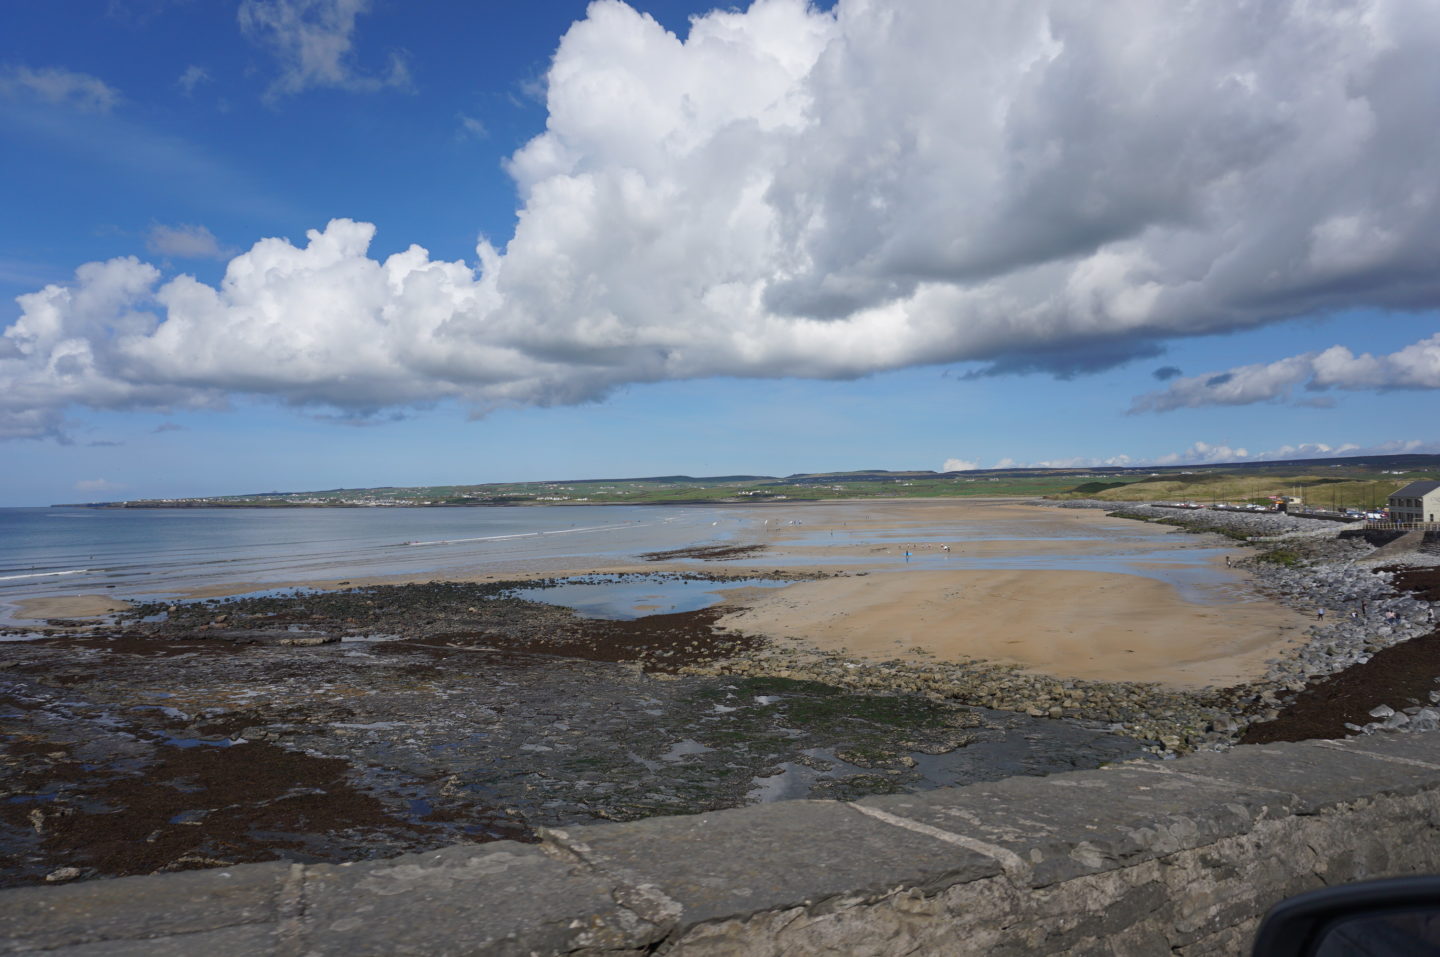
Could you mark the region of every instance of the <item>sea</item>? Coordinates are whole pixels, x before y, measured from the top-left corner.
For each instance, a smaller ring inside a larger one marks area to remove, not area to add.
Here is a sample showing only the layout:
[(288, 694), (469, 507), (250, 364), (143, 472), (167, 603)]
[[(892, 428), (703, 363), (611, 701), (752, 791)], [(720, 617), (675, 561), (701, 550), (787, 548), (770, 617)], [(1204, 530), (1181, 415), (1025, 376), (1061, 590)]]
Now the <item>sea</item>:
[(465, 508), (102, 509), (70, 507), (0, 509), (0, 605), (26, 598), (82, 594), (108, 594), (121, 598), (169, 595), (200, 588), (237, 583), (280, 586), (296, 582), (466, 571), (475, 572), (553, 565), (569, 557), (632, 559), (642, 553), (731, 540), (754, 523), (749, 517), (693, 506), (571, 506), (550, 508), (469, 507)]
[[(799, 550), (763, 553), (766, 567), (865, 564), (894, 571), (978, 568), (1073, 569), (1138, 575), (1170, 582), (1187, 599), (1207, 604), (1234, 601), (1244, 590), (1216, 564), (1224, 550), (1156, 542), (1153, 528), (1117, 521), (1115, 528), (1068, 529), (1057, 536), (1054, 522), (1039, 509), (1034, 517), (998, 523), (978, 512), (920, 527), (857, 530), (835, 522), (847, 511), (863, 514), (864, 504), (837, 504), (827, 507), (829, 531), (808, 531), (805, 510), (671, 506), (462, 507), (105, 509), (70, 507), (0, 509), (0, 624), (13, 624), (18, 600), (65, 595), (105, 595), (124, 600), (160, 599), (223, 586), (228, 594), (284, 591), (306, 582), (362, 580), (393, 576), (445, 578), (631, 564), (644, 553), (714, 544), (771, 542), (784, 525), (784, 539)], [(640, 607), (670, 612), (695, 607), (694, 590), (662, 578), (652, 582), (586, 582), (584, 601), (559, 590), (541, 598), (596, 613), (629, 617)], [(903, 541), (976, 541), (997, 539), (1015, 541), (1017, 548), (1007, 554), (968, 555), (910, 548)], [(871, 545), (860, 554), (821, 554), (804, 546)], [(1090, 541), (1096, 548), (1078, 551), (1050, 547), (1057, 541)], [(724, 563), (695, 563), (706, 571), (725, 573)]]

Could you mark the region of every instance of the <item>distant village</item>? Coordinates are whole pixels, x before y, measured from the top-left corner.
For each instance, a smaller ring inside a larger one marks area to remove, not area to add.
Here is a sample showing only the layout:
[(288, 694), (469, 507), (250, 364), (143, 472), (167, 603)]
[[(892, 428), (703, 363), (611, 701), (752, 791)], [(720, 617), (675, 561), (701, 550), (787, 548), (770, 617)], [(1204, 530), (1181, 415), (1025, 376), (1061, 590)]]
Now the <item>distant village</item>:
[(1269, 496), (1271, 505), (1222, 503), (1203, 504), (1191, 501), (1155, 502), (1155, 506), (1190, 510), (1207, 509), (1222, 511), (1283, 512), (1294, 515), (1345, 521), (1365, 521), (1368, 527), (1400, 529), (1424, 528), (1440, 529), (1440, 481), (1413, 481), (1389, 494), (1386, 506), (1371, 511), (1352, 508), (1326, 509), (1308, 505), (1298, 496)]

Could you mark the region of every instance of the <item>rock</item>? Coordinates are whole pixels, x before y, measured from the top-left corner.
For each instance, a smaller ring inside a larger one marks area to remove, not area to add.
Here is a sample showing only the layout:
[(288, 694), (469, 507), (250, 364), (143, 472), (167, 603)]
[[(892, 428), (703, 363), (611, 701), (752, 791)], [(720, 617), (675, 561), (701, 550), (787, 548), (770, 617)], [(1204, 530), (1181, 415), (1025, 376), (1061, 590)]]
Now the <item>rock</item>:
[(1394, 709), (1387, 705), (1382, 704), (1368, 711), (1369, 716), (1379, 719), (1389, 718), (1395, 714)]
[(1432, 731), (1440, 729), (1440, 712), (1430, 708), (1423, 708), (1410, 720), (1409, 730), (1420, 731)]
[(47, 874), (44, 880), (49, 883), (59, 883), (74, 880), (82, 876), (82, 872), (79, 868), (71, 866), (59, 868)]

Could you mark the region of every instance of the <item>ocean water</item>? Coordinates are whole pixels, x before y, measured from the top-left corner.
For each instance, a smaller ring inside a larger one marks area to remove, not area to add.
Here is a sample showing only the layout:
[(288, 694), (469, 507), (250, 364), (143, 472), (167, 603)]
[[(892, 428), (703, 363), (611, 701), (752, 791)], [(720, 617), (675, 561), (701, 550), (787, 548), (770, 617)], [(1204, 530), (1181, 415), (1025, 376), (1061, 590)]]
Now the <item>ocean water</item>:
[(24, 598), (66, 594), (109, 594), (122, 598), (231, 583), (271, 584), (473, 569), (494, 570), (574, 556), (630, 559), (641, 553), (728, 540), (750, 524), (742, 517), (697, 507), (574, 506), (551, 508), (354, 508), (114, 510), (75, 508), (0, 508), (0, 604)]
[[(361, 579), (394, 575), (452, 575), (629, 563), (645, 552), (732, 542), (772, 542), (782, 546), (759, 559), (769, 568), (863, 565), (884, 572), (954, 569), (1082, 570), (1136, 575), (1167, 581), (1189, 601), (1220, 605), (1254, 596), (1217, 561), (1230, 549), (1156, 540), (1155, 529), (1119, 521), (1069, 530), (1044, 513), (1000, 520), (981, 509), (959, 518), (918, 514), (902, 528), (848, 527), (847, 520), (864, 518), (866, 506), (829, 506), (822, 511), (661, 506), (474, 507), (470, 508), (118, 509), (52, 508), (0, 509), (0, 623), (14, 622), (13, 603), (25, 598), (96, 593), (122, 599), (169, 596), (212, 586), (252, 586), (240, 590), (268, 590), (309, 581)], [(582, 581), (530, 597), (609, 617), (686, 610), (714, 602), (720, 589), (699, 589), (681, 580), (656, 579), (602, 584)], [(916, 541), (1003, 541), (1021, 546), (1008, 554), (973, 555), (908, 546)], [(805, 546), (880, 545), (855, 552), (822, 554)], [(1081, 551), (1051, 547), (1060, 541), (1094, 543)], [(695, 563), (707, 571), (724, 573), (726, 562)], [(810, 532), (811, 522), (829, 521), (834, 530)], [(742, 556), (734, 564), (748, 565), (756, 559)]]

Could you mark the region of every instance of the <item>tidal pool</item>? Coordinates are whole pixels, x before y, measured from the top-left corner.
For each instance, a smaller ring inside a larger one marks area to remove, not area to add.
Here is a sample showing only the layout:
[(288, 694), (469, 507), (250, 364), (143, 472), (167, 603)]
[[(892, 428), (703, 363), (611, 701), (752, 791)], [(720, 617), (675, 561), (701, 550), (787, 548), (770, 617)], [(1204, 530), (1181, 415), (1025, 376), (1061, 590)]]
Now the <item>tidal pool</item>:
[(712, 606), (722, 600), (727, 593), (742, 588), (778, 588), (790, 585), (792, 581), (769, 578), (702, 579), (665, 574), (645, 575), (626, 574), (622, 575), (587, 575), (561, 579), (553, 583), (514, 589), (510, 593), (513, 597), (571, 608), (580, 616), (616, 620), (631, 620), (649, 615), (688, 612)]

